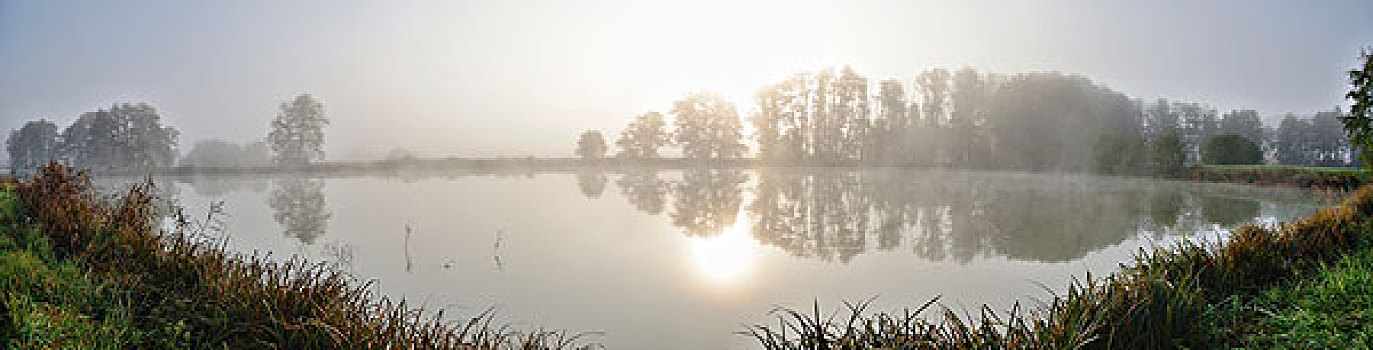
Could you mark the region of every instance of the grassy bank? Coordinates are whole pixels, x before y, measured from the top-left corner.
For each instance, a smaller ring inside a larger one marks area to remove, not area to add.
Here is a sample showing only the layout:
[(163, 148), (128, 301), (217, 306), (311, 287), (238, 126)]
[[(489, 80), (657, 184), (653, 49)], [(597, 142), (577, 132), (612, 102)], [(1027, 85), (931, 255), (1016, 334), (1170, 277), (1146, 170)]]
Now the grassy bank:
[(1373, 180), (1373, 172), (1360, 168), (1330, 167), (1308, 167), (1277, 165), (1204, 165), (1191, 168), (1184, 174), (1183, 178), (1191, 181), (1222, 182), (1263, 185), (1276, 185), (1343, 190), (1356, 189)]
[(122, 195), (104, 199), (95, 193), (88, 177), (60, 166), (48, 166), (31, 182), (7, 181), (0, 193), (0, 319), (0, 342), (11, 348), (269, 348), (305, 349), (328, 348), (367, 349), (421, 348), (426, 349), (540, 349), (577, 347), (578, 337), (567, 333), (543, 331), (521, 332), (494, 324), (489, 312), (460, 323), (447, 322), (441, 312), (426, 313), (376, 294), (371, 285), (323, 265), (296, 260), (281, 262), (262, 256), (244, 256), (225, 251), (222, 240), (211, 240), (192, 228), (197, 226), (181, 217), (175, 229), (163, 230), (151, 204), (147, 185), (137, 186)]
[[(1259, 342), (1268, 332), (1259, 325), (1269, 321), (1243, 312), (1245, 305), (1257, 305), (1268, 291), (1300, 282), (1302, 276), (1335, 266), (1348, 255), (1373, 249), (1373, 186), (1355, 192), (1342, 204), (1280, 227), (1245, 226), (1234, 230), (1226, 241), (1215, 244), (1188, 242), (1140, 253), (1118, 273), (1103, 277), (1087, 277), (1069, 286), (1066, 292), (1037, 305), (1000, 311), (984, 308), (973, 315), (935, 309), (934, 303), (900, 313), (867, 312), (861, 303), (840, 312), (778, 310), (779, 323), (750, 327), (749, 333), (770, 349), (938, 348), (1111, 349), (1221, 348)], [(1273, 296), (1277, 303), (1289, 298), (1307, 298), (1309, 293), (1298, 288), (1287, 297)], [(1343, 303), (1344, 296), (1309, 296), (1328, 299), (1327, 303)]]
[(1310, 277), (1275, 286), (1255, 295), (1238, 297), (1232, 302), (1220, 308), (1218, 314), (1234, 321), (1235, 345), (1251, 348), (1274, 349), (1367, 349), (1373, 342), (1373, 250), (1365, 250), (1344, 257), (1333, 263), (1323, 265)]
[(133, 344), (162, 347), (176, 347), (178, 330), (173, 327), (157, 329), (140, 330), (136, 327), (129, 309), (127, 295), (111, 289), (85, 273), (72, 261), (59, 259), (53, 255), (46, 239), (34, 229), (24, 224), (11, 187), (0, 192), (0, 242), (0, 348), (34, 349), (59, 348), (108, 349)]

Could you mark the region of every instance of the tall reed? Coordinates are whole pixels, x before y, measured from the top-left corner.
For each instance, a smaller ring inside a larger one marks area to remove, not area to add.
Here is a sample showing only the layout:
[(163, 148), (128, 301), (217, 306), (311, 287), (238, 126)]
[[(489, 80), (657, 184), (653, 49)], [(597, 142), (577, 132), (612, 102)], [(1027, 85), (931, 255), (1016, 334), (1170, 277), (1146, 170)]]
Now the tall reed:
[(266, 255), (245, 255), (228, 252), (222, 240), (207, 240), (192, 233), (186, 220), (178, 220), (177, 228), (163, 231), (150, 194), (154, 185), (150, 180), (108, 200), (99, 198), (86, 173), (55, 164), (42, 167), (36, 177), (28, 182), (11, 181), (26, 217), (51, 243), (53, 252), (61, 258), (74, 260), (84, 269), (127, 293), (136, 323), (145, 330), (174, 329), (184, 334), (165, 334), (169, 337), (184, 337), (198, 348), (497, 349), (552, 349), (588, 347), (581, 334), (543, 330), (523, 331), (497, 324), (490, 309), (463, 322), (451, 322), (442, 311), (428, 312), (378, 294), (370, 281), (363, 281), (323, 264), (294, 258), (279, 262)]

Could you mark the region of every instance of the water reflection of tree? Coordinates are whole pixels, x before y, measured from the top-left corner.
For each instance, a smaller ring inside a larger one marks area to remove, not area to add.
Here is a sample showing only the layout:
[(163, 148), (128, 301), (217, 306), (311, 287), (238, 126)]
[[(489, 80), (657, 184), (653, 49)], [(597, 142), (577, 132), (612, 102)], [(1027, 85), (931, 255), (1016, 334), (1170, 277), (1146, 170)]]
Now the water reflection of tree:
[(657, 172), (652, 170), (644, 170), (624, 174), (616, 183), (622, 194), (636, 209), (652, 215), (661, 214), (664, 210), (670, 185), (665, 181), (659, 178)]
[(993, 228), (989, 247), (991, 252), (1015, 259), (1048, 262), (1062, 262), (1075, 260), (1089, 253), (1121, 242), (1141, 232), (1142, 218), (1139, 201), (1145, 193), (1142, 189), (1071, 188), (1069, 184), (1049, 184), (1025, 187), (1001, 186), (987, 201), (986, 220)]
[(1250, 199), (1213, 195), (1201, 196), (1198, 200), (1201, 214), (1206, 221), (1224, 226), (1232, 226), (1248, 222), (1261, 214), (1261, 203), (1255, 200)]
[(749, 178), (742, 171), (731, 169), (695, 169), (684, 171), (682, 181), (675, 183), (672, 188), (673, 196), (673, 211), (670, 215), (674, 226), (682, 229), (686, 235), (700, 237), (717, 235), (736, 221), (742, 201), (742, 185)]
[[(151, 196), (153, 208), (153, 216), (160, 219), (172, 219), (183, 208), (181, 200), (181, 190), (174, 182), (155, 181), (149, 182), (145, 179), (141, 179), (117, 177), (97, 177), (92, 180), (93, 184), (100, 195), (106, 199), (112, 199), (119, 195), (125, 194), (136, 187), (143, 186), (144, 194)], [(190, 214), (204, 214), (202, 213), (186, 213)]]
[(608, 178), (604, 172), (581, 172), (576, 174), (577, 183), (580, 190), (583, 195), (589, 198), (599, 198), (603, 193), (608, 182)]
[(899, 225), (894, 226), (892, 221), (874, 226), (872, 198), (855, 191), (861, 182), (860, 178), (850, 173), (815, 173), (763, 172), (760, 176), (755, 199), (749, 207), (752, 219), (756, 220), (753, 226), (753, 235), (763, 243), (777, 246), (795, 255), (829, 260), (838, 259), (845, 262), (864, 251), (869, 231), (876, 229), (889, 234), (879, 236), (878, 240), (889, 248), (899, 244), (899, 237), (892, 237), (891, 233), (897, 231)]
[(292, 178), (274, 180), (272, 190), (267, 202), (274, 212), (273, 218), (282, 227), (284, 236), (295, 238), (308, 245), (312, 244), (326, 232), (327, 222), (331, 215), (326, 209), (326, 203), (323, 188), (323, 180), (311, 179)]
[(891, 250), (905, 244), (911, 252), (927, 259), (965, 262), (980, 256), (999, 256), (1017, 260), (1048, 262), (1071, 261), (1142, 234), (1175, 234), (1205, 229), (1208, 222), (1227, 227), (1258, 217), (1261, 207), (1257, 201), (1202, 194), (1184, 184), (1065, 175), (948, 173), (772, 171), (761, 171), (754, 202), (749, 205), (755, 239), (798, 256), (846, 262), (870, 249)]
[(222, 197), (226, 195), (246, 189), (255, 192), (263, 192), (266, 188), (267, 182), (255, 179), (236, 177), (197, 176), (193, 178), (183, 179), (199, 197)]
[[(956, 172), (856, 171), (801, 169), (759, 169), (753, 200), (747, 207), (753, 238), (797, 256), (845, 263), (870, 250), (892, 251), (902, 247), (928, 260), (966, 262), (978, 257), (1003, 257), (1015, 260), (1047, 262), (1068, 262), (1140, 235), (1162, 236), (1209, 231), (1215, 226), (1230, 227), (1252, 220), (1267, 210), (1283, 216), (1282, 208), (1264, 209), (1263, 203), (1246, 197), (1253, 189), (1226, 189), (1194, 184), (1137, 179), (1069, 175)], [(673, 202), (672, 223), (688, 236), (716, 236), (736, 221), (747, 176), (738, 170), (696, 170), (684, 171), (682, 181), (666, 182), (650, 171), (627, 174), (616, 181), (625, 197), (640, 210), (652, 214), (662, 213), (664, 200)]]
[(1181, 217), (1185, 200), (1183, 192), (1175, 188), (1161, 188), (1149, 194), (1149, 217), (1152, 223), (1158, 227), (1171, 227), (1176, 225)]

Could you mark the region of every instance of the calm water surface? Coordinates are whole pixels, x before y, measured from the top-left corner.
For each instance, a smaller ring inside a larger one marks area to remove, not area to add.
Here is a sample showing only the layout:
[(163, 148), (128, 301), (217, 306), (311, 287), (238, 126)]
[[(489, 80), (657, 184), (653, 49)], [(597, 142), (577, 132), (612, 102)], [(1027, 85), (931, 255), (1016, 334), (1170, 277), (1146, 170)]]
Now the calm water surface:
[(700, 349), (753, 347), (752, 339), (736, 334), (744, 325), (776, 321), (769, 313), (776, 305), (808, 309), (814, 300), (830, 310), (850, 301), (876, 297), (873, 310), (900, 310), (942, 295), (945, 306), (972, 310), (984, 303), (999, 308), (1047, 296), (1040, 284), (1060, 290), (1075, 275), (1112, 272), (1136, 250), (1190, 236), (1213, 239), (1239, 223), (1284, 221), (1312, 212), (1320, 206), (1311, 194), (1298, 190), (1087, 176), (933, 171), (696, 170), (660, 172), (463, 176), (436, 174), (335, 177), (180, 177), (160, 179), (189, 214), (204, 214), (211, 202), (223, 202), (225, 231), (233, 249), (332, 262), (362, 278), (376, 279), (381, 292), (466, 317), (495, 306), (502, 320), (518, 327), (603, 332), (592, 339), (614, 349), (671, 348)]

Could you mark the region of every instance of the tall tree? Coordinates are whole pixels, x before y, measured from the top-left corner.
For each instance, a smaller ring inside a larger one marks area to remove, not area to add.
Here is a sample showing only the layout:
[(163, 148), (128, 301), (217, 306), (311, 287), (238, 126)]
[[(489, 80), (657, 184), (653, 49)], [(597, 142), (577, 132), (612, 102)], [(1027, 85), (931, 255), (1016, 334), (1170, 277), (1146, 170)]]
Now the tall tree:
[(1343, 117), (1343, 113), (1337, 108), (1330, 111), (1317, 112), (1312, 118), (1309, 132), (1307, 136), (1312, 152), (1311, 165), (1322, 166), (1342, 166), (1346, 164), (1346, 156), (1351, 150), (1343, 128), (1339, 120)]
[(810, 160), (814, 150), (816, 135), (811, 116), (812, 74), (800, 73), (781, 82), (766, 86), (755, 94), (755, 100), (759, 109), (751, 121), (756, 130), (755, 137), (759, 145), (759, 157), (774, 163), (784, 163)]
[(916, 86), (923, 99), (923, 123), (929, 126), (943, 126), (948, 120), (948, 103), (950, 91), (949, 82), (950, 74), (947, 70), (940, 68), (926, 71), (916, 77)]
[(271, 123), (271, 130), (268, 135), (267, 140), (272, 150), (275, 162), (279, 165), (303, 165), (322, 160), (325, 155), (323, 145), (325, 141), (324, 128), (328, 123), (322, 104), (308, 94), (301, 94), (292, 100), (281, 103), (279, 113)]
[(671, 136), (666, 129), (666, 124), (661, 113), (649, 111), (636, 117), (621, 133), (615, 143), (620, 149), (620, 156), (630, 158), (659, 158), (659, 149), (671, 143)]
[(868, 79), (854, 71), (851, 67), (846, 66), (840, 72), (834, 88), (835, 96), (832, 109), (835, 121), (834, 127), (838, 135), (835, 140), (833, 160), (859, 160), (863, 158), (870, 126), (868, 84)]
[(815, 161), (831, 161), (836, 159), (839, 152), (838, 148), (841, 131), (836, 120), (838, 116), (835, 110), (836, 90), (836, 75), (833, 69), (825, 69), (812, 76), (809, 86), (811, 89), (806, 92), (809, 107), (810, 131), (810, 152), (808, 160)]
[(1366, 166), (1373, 166), (1373, 53), (1368, 49), (1361, 51), (1362, 67), (1356, 67), (1348, 72), (1350, 89), (1346, 96), (1351, 102), (1350, 113), (1341, 119), (1349, 137), (1359, 150), (1359, 156)]
[(746, 148), (742, 139), (742, 126), (733, 103), (727, 101), (719, 93), (695, 92), (674, 103), (673, 113), (676, 117), (675, 121), (676, 131), (674, 135), (676, 143), (680, 145), (684, 156), (688, 158), (736, 158), (742, 156)]
[(779, 87), (770, 85), (758, 90), (754, 95), (757, 111), (750, 117), (750, 121), (755, 130), (753, 137), (759, 148), (757, 157), (766, 161), (775, 163), (787, 161), (788, 156), (782, 143), (783, 123), (783, 99), (781, 95), (783, 93)]
[(990, 94), (989, 85), (978, 72), (970, 68), (965, 68), (960, 70), (953, 75), (950, 103), (951, 107), (950, 117), (951, 121), (952, 135), (957, 141), (951, 151), (954, 163), (967, 167), (979, 163), (987, 156), (986, 137), (979, 129), (985, 122), (985, 103)]
[(1310, 165), (1314, 159), (1311, 155), (1313, 147), (1310, 143), (1311, 126), (1310, 122), (1299, 118), (1289, 113), (1281, 121), (1276, 131), (1275, 148), (1275, 153), (1277, 160), (1280, 164), (1297, 165)]
[(879, 82), (879, 90), (874, 102), (875, 111), (868, 146), (872, 150), (868, 152), (874, 159), (868, 159), (868, 163), (889, 164), (903, 164), (908, 162), (907, 152), (913, 144), (911, 136), (915, 123), (912, 119), (911, 106), (903, 85), (900, 81), (893, 79), (889, 79)]
[(12, 131), (6, 143), (11, 173), (20, 173), (29, 171), (50, 161), (57, 160), (59, 148), (58, 139), (58, 127), (53, 123), (47, 120), (40, 120), (26, 122), (20, 129)]
[(1155, 174), (1172, 176), (1179, 174), (1183, 168), (1185, 163), (1186, 151), (1186, 146), (1182, 139), (1181, 135), (1176, 131), (1166, 131), (1157, 135), (1151, 140), (1149, 162), (1151, 168)]
[(1136, 104), (1124, 95), (1096, 84), (1083, 77), (1058, 73), (1032, 73), (1013, 76), (1001, 85), (987, 107), (987, 127), (995, 147), (993, 154), (998, 166), (1011, 169), (1038, 171), (1092, 171), (1096, 162), (1093, 149), (1102, 134), (1138, 135), (1140, 114)]
[(579, 135), (575, 152), (578, 156), (584, 159), (599, 159), (604, 158), (608, 148), (605, 140), (601, 132), (597, 130), (587, 130)]
[(1201, 162), (1205, 164), (1225, 165), (1246, 164), (1260, 164), (1262, 160), (1262, 151), (1257, 144), (1245, 137), (1237, 134), (1222, 134), (1211, 138), (1203, 148)]
[(875, 105), (876, 111), (876, 120), (882, 125), (890, 129), (895, 130), (904, 129), (915, 123), (909, 118), (908, 110), (910, 106), (903, 85), (900, 81), (893, 79), (889, 79), (879, 82), (879, 90)]
[(918, 75), (915, 80), (916, 89), (922, 97), (922, 116), (919, 128), (922, 129), (918, 137), (923, 140), (924, 146), (916, 151), (928, 154), (916, 156), (926, 162), (941, 164), (947, 161), (947, 146), (949, 135), (941, 130), (948, 126), (948, 101), (950, 92), (949, 83), (950, 75), (947, 70), (941, 68), (926, 71)]
[(1220, 122), (1219, 132), (1223, 134), (1234, 134), (1242, 136), (1254, 143), (1262, 147), (1265, 143), (1266, 139), (1264, 126), (1258, 113), (1254, 110), (1234, 110), (1224, 114)]
[(179, 134), (174, 128), (162, 126), (159, 116), (154, 108), (149, 105), (140, 103), (115, 105), (110, 110), (116, 123), (118, 147), (122, 150), (119, 161), (122, 166), (133, 168), (150, 168), (170, 166), (174, 164), (178, 155), (176, 145)]
[(1152, 137), (1174, 130), (1180, 129), (1180, 123), (1178, 114), (1171, 108), (1172, 104), (1165, 99), (1159, 99), (1147, 107), (1145, 112), (1146, 118), (1146, 135)]
[(1180, 117), (1182, 124), (1182, 136), (1188, 147), (1188, 158), (1196, 161), (1200, 154), (1201, 147), (1219, 128), (1219, 122), (1216, 116), (1216, 110), (1198, 103), (1187, 103), (1179, 102), (1174, 104), (1173, 109)]
[(98, 170), (123, 169), (147, 169), (173, 165), (178, 155), (176, 145), (179, 134), (174, 128), (162, 125), (159, 116), (154, 108), (146, 104), (116, 104), (110, 108), (85, 113), (63, 131), (61, 149), (64, 159), (74, 166)]
[(84, 113), (74, 122), (65, 129), (62, 134), (62, 153), (68, 162), (77, 167), (99, 170), (105, 170), (117, 167), (117, 162), (114, 155), (118, 148), (116, 140), (116, 124), (111, 113), (105, 110)]

